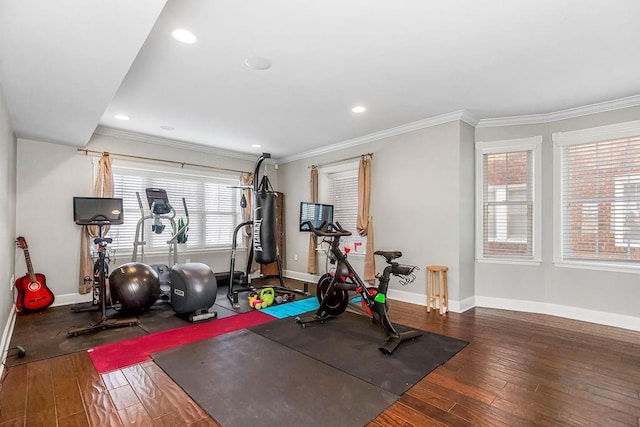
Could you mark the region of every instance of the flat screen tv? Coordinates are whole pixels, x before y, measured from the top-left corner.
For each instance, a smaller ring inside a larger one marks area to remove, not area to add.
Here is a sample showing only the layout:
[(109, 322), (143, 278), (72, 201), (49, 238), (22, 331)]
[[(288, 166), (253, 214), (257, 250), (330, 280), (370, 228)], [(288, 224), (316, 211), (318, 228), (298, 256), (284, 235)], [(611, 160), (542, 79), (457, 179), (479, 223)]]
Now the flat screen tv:
[(333, 214), (334, 206), (325, 204), (306, 202), (301, 202), (300, 207), (300, 226), (299, 230), (307, 232), (311, 231), (306, 222), (310, 221), (315, 228), (320, 228), (325, 222), (332, 223), (333, 221)]
[(123, 223), (123, 198), (117, 198), (81, 197), (73, 197), (74, 221), (79, 225), (90, 225), (109, 224), (118, 225)]

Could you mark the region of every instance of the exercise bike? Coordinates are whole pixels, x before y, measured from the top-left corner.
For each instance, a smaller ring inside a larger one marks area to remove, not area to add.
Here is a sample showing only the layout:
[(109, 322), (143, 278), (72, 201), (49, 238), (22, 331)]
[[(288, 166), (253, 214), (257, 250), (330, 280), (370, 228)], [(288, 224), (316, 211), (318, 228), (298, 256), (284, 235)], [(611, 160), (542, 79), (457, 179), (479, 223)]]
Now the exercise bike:
[(315, 235), (323, 238), (322, 242), (330, 244), (326, 254), (330, 262), (336, 265), (335, 271), (321, 276), (317, 285), (317, 296), (320, 306), (313, 316), (304, 318), (296, 317), (295, 321), (303, 327), (310, 323), (323, 323), (327, 320), (337, 317), (345, 311), (350, 302), (349, 291), (355, 292), (361, 296), (363, 310), (372, 317), (374, 323), (380, 325), (385, 331), (387, 336), (383, 344), (378, 347), (385, 354), (391, 354), (401, 343), (422, 336), (421, 332), (412, 330), (400, 333), (394, 328), (387, 315), (388, 305), (386, 295), (391, 275), (400, 277), (403, 285), (410, 283), (415, 279), (413, 272), (418, 267), (399, 263), (394, 261), (402, 256), (401, 251), (377, 251), (373, 254), (384, 257), (387, 264), (382, 274), (376, 276), (379, 283), (378, 288), (367, 286), (357, 274), (347, 258), (347, 254), (341, 251), (339, 245), (341, 237), (349, 236), (353, 233), (342, 228), (339, 223), (324, 223), (321, 228), (315, 228), (312, 223), (307, 221), (309, 228)]
[(74, 197), (74, 219), (76, 224), (84, 226), (97, 226), (99, 230), (98, 236), (93, 241), (97, 248), (97, 258), (93, 267), (94, 282), (93, 291), (93, 301), (85, 304), (72, 305), (71, 310), (76, 312), (100, 310), (100, 318), (97, 322), (85, 327), (70, 327), (67, 332), (68, 336), (73, 337), (92, 331), (133, 326), (138, 325), (138, 319), (134, 317), (123, 317), (109, 318), (106, 311), (108, 307), (116, 309), (119, 307), (107, 304), (108, 297), (106, 284), (109, 274), (109, 268), (108, 245), (112, 243), (112, 239), (104, 237), (103, 228), (110, 225), (119, 225), (123, 223), (122, 214), (122, 199), (116, 198), (92, 198)]

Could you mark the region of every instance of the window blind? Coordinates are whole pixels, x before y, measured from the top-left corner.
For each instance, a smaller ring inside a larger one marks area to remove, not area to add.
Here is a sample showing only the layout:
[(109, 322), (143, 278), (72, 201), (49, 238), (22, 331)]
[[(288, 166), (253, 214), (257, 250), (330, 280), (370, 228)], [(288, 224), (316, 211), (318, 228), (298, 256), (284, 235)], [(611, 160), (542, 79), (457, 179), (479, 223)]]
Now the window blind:
[(533, 150), (519, 151), (483, 154), (483, 256), (488, 257), (506, 257), (533, 258), (533, 204), (534, 200), (533, 161)]
[[(146, 199), (145, 189), (149, 187), (160, 188), (166, 190), (171, 206), (176, 210), (176, 224), (181, 217), (186, 219), (182, 199), (185, 198), (190, 218), (187, 245), (187, 249), (201, 249), (231, 246), (232, 240), (232, 233), (239, 220), (239, 206), (237, 190), (230, 187), (239, 185), (239, 180), (212, 176), (204, 176), (114, 167), (114, 197), (123, 197), (124, 224), (112, 227), (109, 236), (115, 239), (112, 248), (119, 252), (130, 253), (133, 249), (136, 227), (141, 215), (136, 192), (140, 194), (145, 212), (149, 213), (149, 205)], [(162, 234), (156, 234), (150, 229), (154, 219), (147, 219), (145, 223), (145, 252), (151, 253), (165, 251), (167, 247), (167, 240), (172, 236), (170, 221), (163, 220), (165, 228)]]
[(570, 144), (563, 145), (561, 153), (562, 257), (566, 260), (624, 263), (640, 261), (640, 137), (632, 137), (598, 142)]
[(351, 231), (353, 235), (357, 236), (358, 195), (358, 180), (357, 171), (348, 171), (350, 172), (335, 173), (330, 175), (330, 189), (329, 194), (330, 204), (334, 204), (334, 221), (339, 222), (342, 227), (346, 230)]

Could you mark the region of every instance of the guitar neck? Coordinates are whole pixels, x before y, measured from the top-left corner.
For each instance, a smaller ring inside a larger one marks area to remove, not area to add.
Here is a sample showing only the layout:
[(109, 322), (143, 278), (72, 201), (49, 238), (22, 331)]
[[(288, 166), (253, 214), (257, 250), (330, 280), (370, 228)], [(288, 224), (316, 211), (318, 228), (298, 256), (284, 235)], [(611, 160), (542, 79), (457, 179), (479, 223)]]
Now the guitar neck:
[(32, 283), (36, 282), (36, 278), (32, 264), (30, 256), (28, 249), (24, 249), (24, 254), (27, 266), (28, 274)]

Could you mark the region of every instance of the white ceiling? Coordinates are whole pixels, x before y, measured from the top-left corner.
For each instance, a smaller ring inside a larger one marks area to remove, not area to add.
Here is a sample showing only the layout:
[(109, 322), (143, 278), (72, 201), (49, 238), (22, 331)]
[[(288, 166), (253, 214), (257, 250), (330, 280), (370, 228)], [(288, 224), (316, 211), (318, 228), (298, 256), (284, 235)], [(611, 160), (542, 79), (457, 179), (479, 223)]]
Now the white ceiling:
[[(270, 151), (275, 158), (285, 158), (443, 114), (464, 110), (481, 119), (546, 113), (640, 94), (640, 0), (441, 0), (437, 1), (417, 0), (167, 0), (0, 0), (0, 75), (13, 126), (17, 136), (85, 147), (97, 126), (250, 154)], [(192, 30), (199, 42), (189, 45), (175, 41), (169, 33), (179, 27)], [(263, 72), (245, 67), (245, 58), (254, 55), (270, 59), (273, 67)], [(356, 103), (368, 107), (360, 116), (350, 111)], [(112, 117), (119, 113), (132, 117), (126, 123)]]

